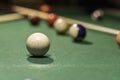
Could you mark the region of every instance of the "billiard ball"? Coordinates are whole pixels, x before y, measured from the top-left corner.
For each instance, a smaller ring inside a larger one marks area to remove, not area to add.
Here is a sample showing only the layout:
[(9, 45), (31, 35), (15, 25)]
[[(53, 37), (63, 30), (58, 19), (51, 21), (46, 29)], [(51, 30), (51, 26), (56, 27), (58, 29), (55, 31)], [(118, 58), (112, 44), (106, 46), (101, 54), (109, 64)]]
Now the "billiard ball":
[(29, 15), (28, 14), (28, 18), (31, 24), (34, 25), (38, 25), (40, 20), (40, 18), (36, 15), (38, 14), (32, 13)]
[(44, 56), (48, 51), (50, 46), (50, 42), (49, 39), (45, 34), (41, 33), (34, 33), (32, 34), (27, 38), (26, 43), (26, 47), (29, 52), (32, 56)]
[(104, 11), (102, 10), (97, 10), (93, 11), (93, 13), (91, 15), (91, 19), (97, 21), (98, 20), (102, 20), (104, 15)]
[(57, 33), (62, 34), (66, 33), (68, 29), (68, 25), (67, 25), (66, 21), (61, 18), (58, 18), (54, 23), (54, 28)]
[(119, 32), (116, 37), (116, 41), (119, 46), (120, 46), (120, 32)]
[(53, 25), (55, 21), (58, 17), (56, 14), (52, 13), (50, 13), (49, 15), (48, 13), (47, 19), (48, 20), (46, 20), (49, 26), (52, 27), (53, 27)]
[(73, 39), (75, 41), (82, 41), (86, 36), (86, 28), (83, 26), (79, 24), (73, 24), (69, 29), (69, 34)]
[(48, 13), (51, 11), (51, 7), (47, 4), (42, 4), (39, 9), (40, 9), (40, 11)]

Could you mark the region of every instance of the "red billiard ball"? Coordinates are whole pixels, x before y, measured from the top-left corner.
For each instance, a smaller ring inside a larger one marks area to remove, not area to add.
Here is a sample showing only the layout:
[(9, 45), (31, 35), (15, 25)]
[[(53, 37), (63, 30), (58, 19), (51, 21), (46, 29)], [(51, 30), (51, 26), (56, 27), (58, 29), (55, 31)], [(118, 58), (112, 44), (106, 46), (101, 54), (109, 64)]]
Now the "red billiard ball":
[(40, 11), (48, 13), (51, 11), (51, 7), (49, 5), (45, 4), (41, 5), (39, 9), (40, 9)]
[(28, 16), (29, 20), (32, 25), (38, 25), (40, 20), (41, 19), (37, 16), (38, 15), (34, 13), (32, 14), (31, 14)]
[(58, 17), (56, 14), (52, 13), (50, 14), (48, 14), (47, 20), (46, 20), (49, 26), (53, 27), (54, 22), (55, 22)]

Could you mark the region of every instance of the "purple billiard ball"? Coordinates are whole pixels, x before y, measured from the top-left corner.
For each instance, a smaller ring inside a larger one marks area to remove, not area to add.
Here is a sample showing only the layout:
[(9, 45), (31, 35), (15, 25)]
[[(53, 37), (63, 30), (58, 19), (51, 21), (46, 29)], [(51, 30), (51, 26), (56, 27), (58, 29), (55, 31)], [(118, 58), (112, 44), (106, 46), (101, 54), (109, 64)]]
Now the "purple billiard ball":
[(70, 36), (76, 41), (82, 41), (86, 36), (86, 28), (83, 26), (79, 24), (74, 24), (70, 27), (69, 32)]

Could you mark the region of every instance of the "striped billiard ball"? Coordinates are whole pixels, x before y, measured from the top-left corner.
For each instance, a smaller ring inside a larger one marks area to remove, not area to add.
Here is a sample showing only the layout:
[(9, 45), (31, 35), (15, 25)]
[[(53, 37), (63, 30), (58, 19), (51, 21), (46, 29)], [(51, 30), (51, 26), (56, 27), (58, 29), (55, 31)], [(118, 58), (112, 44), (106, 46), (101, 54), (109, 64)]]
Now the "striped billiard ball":
[(91, 19), (97, 21), (98, 20), (102, 20), (104, 15), (104, 11), (102, 10), (97, 10), (93, 11), (93, 13), (91, 15)]
[(79, 24), (74, 24), (70, 27), (69, 31), (69, 35), (75, 40), (73, 41), (82, 41), (86, 36), (86, 28), (83, 28), (85, 27)]

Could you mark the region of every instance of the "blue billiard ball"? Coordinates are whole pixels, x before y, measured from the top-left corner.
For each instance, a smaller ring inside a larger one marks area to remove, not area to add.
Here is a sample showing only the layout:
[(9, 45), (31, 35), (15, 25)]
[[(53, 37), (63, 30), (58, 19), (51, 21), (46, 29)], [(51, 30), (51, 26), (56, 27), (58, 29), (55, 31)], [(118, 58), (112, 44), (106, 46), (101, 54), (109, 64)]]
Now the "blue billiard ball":
[(76, 41), (82, 41), (86, 36), (86, 28), (83, 26), (79, 24), (74, 24), (70, 27), (69, 32), (70, 36)]

